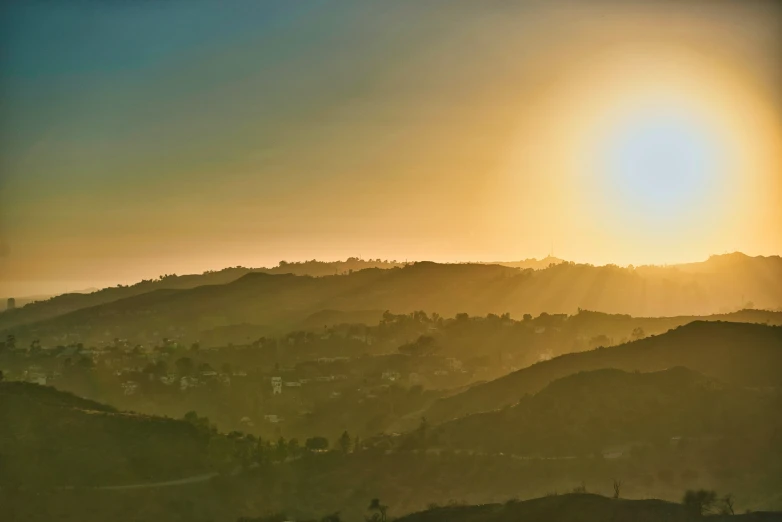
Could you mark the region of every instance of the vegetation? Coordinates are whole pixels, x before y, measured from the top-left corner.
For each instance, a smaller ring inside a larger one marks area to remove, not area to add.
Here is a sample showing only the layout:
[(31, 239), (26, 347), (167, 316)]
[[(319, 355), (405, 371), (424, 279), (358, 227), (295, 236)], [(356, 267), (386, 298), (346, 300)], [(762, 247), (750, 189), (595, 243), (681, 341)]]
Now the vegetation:
[[(36, 338), (46, 344), (66, 332), (86, 343), (104, 342), (116, 337), (143, 344), (149, 341), (148, 334), (165, 331), (174, 332), (181, 341), (190, 344), (219, 329), (251, 324), (255, 334), (262, 335), (294, 329), (308, 322), (309, 317), (324, 310), (411, 312), (415, 310), (432, 310), (448, 317), (462, 312), (477, 315), (509, 313), (517, 318), (527, 314), (571, 314), (580, 309), (639, 315), (701, 315), (734, 311), (746, 307), (746, 295), (752, 295), (753, 306), (770, 309), (781, 307), (782, 258), (752, 258), (738, 254), (716, 257), (698, 265), (627, 268), (559, 263), (543, 270), (519, 269), (499, 265), (418, 263), (389, 269), (369, 268), (342, 275), (315, 277), (247, 270), (241, 278), (210, 285), (194, 276), (193, 287), (184, 286), (139, 288), (134, 293), (85, 304), (81, 295), (53, 299), (50, 304), (30, 305), (0, 315), (0, 331), (11, 332), (28, 342)], [(769, 275), (766, 280), (752, 276), (758, 269)], [(66, 304), (72, 300), (82, 303), (74, 306)]]
[(470, 414), (515, 404), (522, 395), (538, 391), (556, 379), (578, 372), (603, 368), (613, 368), (629, 371), (657, 371), (676, 366), (683, 366), (723, 381), (743, 386), (764, 387), (779, 387), (782, 383), (782, 349), (782, 328), (751, 324), (696, 321), (666, 333), (614, 347), (569, 354), (535, 364), (488, 383), (475, 386), (459, 394), (440, 400), (427, 411), (427, 417), (439, 422)]

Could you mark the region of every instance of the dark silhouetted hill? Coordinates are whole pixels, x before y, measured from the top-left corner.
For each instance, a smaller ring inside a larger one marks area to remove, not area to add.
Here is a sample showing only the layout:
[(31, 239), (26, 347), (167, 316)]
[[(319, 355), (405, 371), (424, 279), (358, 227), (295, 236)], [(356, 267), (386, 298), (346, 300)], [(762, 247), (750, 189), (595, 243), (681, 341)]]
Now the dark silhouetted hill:
[[(74, 292), (51, 297), (17, 299), (17, 309), (0, 314), (0, 329), (47, 319), (81, 309), (100, 305), (162, 289), (169, 290), (184, 290), (206, 285), (220, 285), (230, 283), (250, 273), (289, 274), (318, 277), (352, 272), (369, 268), (392, 268), (402, 265), (394, 261), (368, 260), (350, 258), (345, 261), (325, 262), (315, 260), (295, 263), (282, 261), (278, 266), (271, 268), (257, 268), (231, 267), (216, 271), (208, 271), (201, 274), (178, 275), (172, 274), (163, 275), (156, 279), (145, 280), (133, 285), (120, 285), (89, 292)], [(4, 305), (6, 298), (0, 302)]]
[(782, 513), (757, 513), (729, 516), (714, 516), (702, 517), (694, 514), (683, 505), (653, 499), (643, 500), (610, 499), (602, 496), (590, 494), (568, 494), (551, 496), (524, 501), (511, 501), (504, 504), (494, 504), (471, 506), (455, 506), (437, 507), (398, 518), (398, 522), (592, 522), (664, 522), (690, 522), (706, 520), (714, 522), (732, 521), (753, 522), (776, 522), (782, 520)]
[(209, 471), (210, 437), (191, 423), (165, 418), (118, 412), (110, 407), (47, 387), (22, 382), (0, 382), (0, 485), (36, 487), (59, 486), (108, 486), (177, 479)]
[[(298, 326), (312, 315), (326, 309), (347, 312), (388, 309), (397, 314), (426, 309), (448, 317), (463, 312), (474, 315), (510, 313), (517, 318), (526, 313), (574, 313), (579, 309), (644, 316), (705, 315), (749, 307), (774, 309), (782, 305), (782, 260), (778, 257), (768, 258), (733, 255), (714, 257), (704, 263), (687, 265), (686, 271), (675, 266), (632, 269), (613, 266), (600, 267), (562, 263), (543, 270), (520, 270), (498, 265), (417, 263), (401, 268), (384, 269), (371, 268), (344, 275), (319, 277), (284, 275), (251, 272), (225, 285), (219, 281), (236, 276), (232, 271), (175, 279), (167, 289), (165, 282), (142, 283), (128, 289), (108, 289), (95, 294), (63, 296), (0, 314), (0, 330), (24, 336), (63, 335), (71, 330), (93, 341), (95, 330), (103, 336), (127, 338), (140, 331), (159, 332), (166, 331), (196, 338), (204, 331), (235, 324), (263, 325), (281, 330)], [(48, 318), (53, 320), (24, 329), (18, 325)], [(203, 285), (188, 289), (170, 288), (173, 284)], [(120, 299), (122, 292), (141, 294)]]
[(536, 393), (553, 381), (574, 373), (605, 368), (647, 372), (658, 371), (677, 366), (683, 366), (730, 384), (755, 387), (779, 387), (782, 383), (782, 327), (757, 324), (696, 321), (663, 334), (613, 347), (563, 355), (531, 366), (484, 384), (477, 385), (457, 395), (439, 400), (426, 413), (427, 418), (437, 423), (471, 414), (505, 407), (514, 404), (526, 394)]
[(779, 424), (775, 418), (782, 405), (779, 400), (758, 391), (730, 386), (683, 367), (677, 367), (662, 371), (649, 373), (630, 373), (613, 369), (604, 369), (578, 373), (554, 381), (535, 395), (524, 397), (515, 406), (495, 411), (470, 415), (441, 425), (437, 429), (434, 443), (443, 447), (484, 452), (502, 452), (515, 455), (564, 457), (588, 455), (637, 444), (667, 442), (674, 438), (733, 437), (772, 432)]

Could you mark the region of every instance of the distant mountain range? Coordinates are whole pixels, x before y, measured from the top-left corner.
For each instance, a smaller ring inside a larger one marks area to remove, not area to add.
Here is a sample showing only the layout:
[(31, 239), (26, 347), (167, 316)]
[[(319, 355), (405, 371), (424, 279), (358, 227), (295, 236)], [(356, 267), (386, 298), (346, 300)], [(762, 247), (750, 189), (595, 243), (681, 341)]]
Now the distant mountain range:
[(51, 338), (69, 335), (93, 342), (116, 338), (150, 338), (156, 335), (196, 341), (206, 331), (238, 324), (253, 324), (275, 332), (296, 328), (321, 311), (359, 312), (387, 310), (400, 314), (422, 309), (448, 316), (463, 312), (473, 315), (502, 314), (574, 313), (581, 309), (645, 316), (705, 315), (747, 308), (782, 309), (782, 259), (778, 257), (750, 257), (740, 254), (712, 257), (706, 262), (679, 266), (627, 268), (560, 263), (541, 270), (522, 269), (499, 265), (418, 263), (389, 269), (369, 268), (338, 275), (318, 277), (258, 272), (239, 268), (197, 276), (176, 277), (88, 294), (69, 294), (0, 314), (0, 330), (23, 337)]

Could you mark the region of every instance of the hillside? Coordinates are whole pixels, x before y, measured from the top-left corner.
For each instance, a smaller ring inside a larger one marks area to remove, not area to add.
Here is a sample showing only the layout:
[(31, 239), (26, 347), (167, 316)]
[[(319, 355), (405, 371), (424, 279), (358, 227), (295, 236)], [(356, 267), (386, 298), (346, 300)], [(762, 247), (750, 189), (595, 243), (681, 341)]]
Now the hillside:
[(751, 435), (773, 431), (775, 416), (781, 406), (778, 401), (759, 392), (731, 387), (682, 367), (651, 373), (629, 373), (613, 369), (605, 369), (579, 373), (556, 380), (535, 395), (523, 397), (515, 406), (496, 411), (475, 414), (445, 423), (436, 429), (431, 443), (443, 447), (484, 452), (503, 452), (515, 455), (532, 455), (557, 457), (596, 454), (632, 444), (666, 442), (674, 438), (731, 437)]
[[(402, 268), (361, 270), (348, 275), (317, 277), (249, 273), (232, 283), (207, 285), (189, 289), (161, 289), (79, 310), (42, 322), (10, 328), (12, 324), (19, 324), (18, 314), (0, 314), (0, 328), (21, 338), (49, 338), (72, 334), (86, 341), (98, 342), (117, 337), (130, 339), (141, 332), (196, 341), (206, 331), (237, 324), (259, 325), (267, 331), (280, 331), (298, 326), (320, 311), (365, 312), (371, 310), (390, 310), (396, 314), (428, 309), (447, 317), (463, 312), (473, 315), (509, 313), (517, 318), (527, 313), (575, 313), (579, 308), (598, 311), (646, 316), (702, 315), (740, 309), (748, 301), (761, 308), (776, 308), (782, 305), (782, 260), (778, 258), (751, 258), (743, 256), (724, 262), (712, 259), (699, 265), (701, 270), (682, 271), (675, 267), (657, 268), (648, 273), (641, 270), (562, 263), (543, 270), (523, 270), (494, 265), (416, 263)], [(27, 314), (28, 306), (15, 312)], [(762, 265), (762, 270), (754, 271), (754, 265)]]
[(16, 382), (0, 382), (0, 484), (34, 487), (59, 486), (107, 486), (177, 479), (210, 471), (209, 456), (210, 436), (189, 422), (164, 418), (118, 412), (112, 408), (43, 386)]
[[(620, 521), (647, 522), (687, 522), (705, 519), (694, 514), (683, 505), (653, 499), (641, 500), (610, 499), (602, 496), (589, 494), (569, 494), (534, 499), (520, 502), (513, 501), (502, 504), (495, 504), (472, 506), (455, 506), (437, 507), (421, 512), (408, 515), (397, 519), (398, 522), (491, 522), (591, 522)], [(724, 520), (754, 522), (768, 522), (782, 520), (782, 513), (753, 513), (744, 515), (724, 516), (709, 516), (706, 520), (720, 522)]]
[(775, 387), (782, 385), (782, 327), (753, 324), (697, 321), (659, 335), (613, 347), (563, 355), (550, 360), (541, 362), (485, 384), (477, 385), (457, 395), (439, 400), (426, 413), (427, 418), (437, 423), (469, 414), (501, 408), (514, 404), (524, 395), (538, 392), (551, 382), (574, 373), (605, 368), (613, 368), (629, 371), (654, 372), (677, 366), (683, 366), (725, 382), (744, 386)]
[[(78, 310), (103, 304), (159, 290), (184, 290), (206, 285), (220, 285), (230, 283), (250, 273), (283, 274), (318, 277), (346, 273), (371, 268), (392, 268), (402, 265), (394, 261), (364, 260), (350, 257), (347, 261), (323, 262), (314, 260), (297, 263), (281, 261), (278, 266), (270, 268), (229, 267), (218, 271), (209, 271), (199, 274), (178, 275), (174, 274), (163, 275), (156, 279), (144, 280), (133, 285), (120, 285), (91, 292), (75, 292), (47, 298), (31, 299), (17, 299), (17, 309), (0, 314), (0, 330), (47, 319)], [(6, 297), (0, 303), (5, 306)]]

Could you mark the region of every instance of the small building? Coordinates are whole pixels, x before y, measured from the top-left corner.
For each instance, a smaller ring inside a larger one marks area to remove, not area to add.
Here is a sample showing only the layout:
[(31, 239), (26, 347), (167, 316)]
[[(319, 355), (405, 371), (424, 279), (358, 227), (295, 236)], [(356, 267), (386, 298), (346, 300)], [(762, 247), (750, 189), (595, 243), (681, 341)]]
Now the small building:
[(399, 372), (393, 371), (386, 371), (382, 373), (382, 379), (394, 382), (399, 380), (401, 376)]
[(136, 382), (132, 381), (126, 381), (121, 384), (124, 394), (129, 396), (130, 395), (134, 395), (136, 392), (138, 388), (138, 384)]
[(189, 388), (193, 388), (198, 386), (202, 383), (195, 377), (191, 377), (185, 376), (180, 378), (180, 389), (185, 390)]
[(463, 366), (462, 361), (452, 357), (448, 357), (446, 361), (450, 369), (454, 371), (458, 371), (462, 369)]
[(280, 377), (272, 377), (271, 380), (273, 395), (277, 395), (282, 393), (282, 378)]
[(14, 310), (16, 307), (16, 303), (15, 298), (8, 298), (7, 303), (7, 310)]

